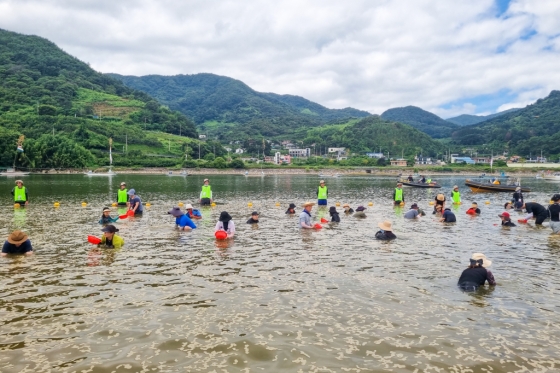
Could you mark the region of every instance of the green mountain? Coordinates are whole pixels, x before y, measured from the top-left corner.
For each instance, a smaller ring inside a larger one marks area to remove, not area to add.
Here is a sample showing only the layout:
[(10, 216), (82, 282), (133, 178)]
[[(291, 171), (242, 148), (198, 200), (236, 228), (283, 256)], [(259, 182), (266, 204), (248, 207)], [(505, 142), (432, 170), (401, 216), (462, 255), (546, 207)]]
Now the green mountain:
[(369, 113), (350, 108), (338, 110), (329, 109), (300, 97), (257, 92), (242, 82), (228, 77), (205, 73), (203, 74), (168, 76), (151, 75), (139, 77), (108, 74), (112, 77), (119, 79), (126, 85), (132, 88), (144, 91), (172, 109), (180, 111), (196, 122), (201, 132), (217, 137), (223, 141), (240, 140), (251, 138), (272, 137), (290, 134), (298, 128), (315, 127), (330, 121), (358, 117), (367, 117)]
[(451, 137), (452, 133), (460, 127), (453, 123), (446, 121), (434, 114), (414, 106), (406, 106), (408, 107), (394, 108), (390, 109), (382, 113), (381, 117), (386, 120), (395, 121), (407, 124), (429, 135), (434, 138), (446, 138)]
[(444, 151), (442, 144), (424, 133), (406, 124), (385, 120), (379, 116), (375, 115), (363, 119), (309, 129), (300, 131), (299, 138), (303, 138), (303, 145), (307, 147), (342, 147), (347, 148), (356, 153), (375, 152), (381, 151), (399, 157), (404, 153), (404, 157), (422, 154), (426, 156), (433, 156)]
[(552, 91), (546, 98), (540, 99), (534, 103), (522, 109), (508, 113), (475, 125), (463, 127), (453, 134), (453, 142), (462, 145), (486, 145), (497, 151), (508, 150), (512, 153), (516, 153), (525, 156), (542, 150), (547, 156), (560, 154), (560, 91)]
[[(108, 146), (111, 137), (115, 151), (113, 157), (115, 165), (174, 165), (181, 162), (191, 138), (198, 137), (195, 126), (185, 115), (162, 106), (154, 99), (143, 92), (126, 87), (122, 82), (94, 71), (86, 64), (67, 54), (51, 42), (40, 37), (23, 35), (0, 29), (0, 166), (11, 166), (15, 160), (17, 139), (24, 134), (23, 153), (17, 153), (16, 166), (32, 168), (57, 168), (82, 167), (109, 164)], [(127, 142), (132, 154), (120, 154)], [(155, 157), (165, 155), (167, 159)], [(175, 156), (181, 159), (168, 158)]]
[(517, 108), (513, 108), (504, 111), (489, 115), (483, 116), (472, 115), (466, 114), (460, 115), (456, 117), (446, 119), (446, 121), (456, 124), (460, 126), (473, 125), (502, 115), (519, 110), (521, 110)]

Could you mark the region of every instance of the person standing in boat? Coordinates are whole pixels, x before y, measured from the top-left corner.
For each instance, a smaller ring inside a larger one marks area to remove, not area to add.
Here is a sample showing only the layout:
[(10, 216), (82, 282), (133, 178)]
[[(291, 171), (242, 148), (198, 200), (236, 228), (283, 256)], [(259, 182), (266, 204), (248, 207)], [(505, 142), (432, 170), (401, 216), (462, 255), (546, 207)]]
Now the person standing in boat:
[(393, 203), (395, 206), (400, 205), (400, 204), (405, 202), (404, 197), (404, 195), (402, 187), (403, 184), (399, 182), (396, 187), (393, 194)]
[(492, 265), (492, 261), (488, 260), (484, 254), (480, 253), (474, 253), (471, 258), (469, 266), (463, 271), (458, 281), (458, 286), (465, 291), (476, 291), (480, 286), (484, 286), (487, 281), (490, 286), (495, 286), (496, 282), (492, 273), (486, 269)]
[(549, 217), (548, 210), (543, 206), (535, 202), (530, 202), (522, 204), (521, 209), (526, 209), (527, 215), (524, 219), (525, 224), (529, 218), (536, 218), (535, 224), (540, 225)]
[(328, 193), (328, 189), (326, 185), (324, 180), (320, 180), (320, 184), (317, 190), (318, 207), (319, 206), (326, 206), (327, 204)]
[(202, 187), (199, 199), (200, 204), (203, 206), (211, 205), (213, 201), (211, 186), (209, 184), (209, 179), (204, 179), (204, 183)]
[(117, 202), (118, 206), (128, 206), (129, 197), (127, 193), (128, 191), (126, 187), (126, 183), (121, 181), (120, 188), (117, 192)]
[(14, 200), (14, 204), (17, 203), (21, 205), (21, 206), (25, 205), (26, 206), (28, 205), (29, 201), (28, 191), (24, 185), (23, 187), (23, 181), (21, 180), (16, 180), (15, 182), (16, 186), (12, 189), (12, 193)]
[(451, 192), (451, 197), (454, 205), (455, 204), (461, 204), (461, 195), (459, 189), (459, 188), (456, 184), (453, 188), (453, 189)]
[(517, 187), (514, 192), (512, 198), (513, 205), (516, 210), (522, 209), (521, 208), (522, 204), (523, 206), (524, 198), (522, 192), (521, 187)]

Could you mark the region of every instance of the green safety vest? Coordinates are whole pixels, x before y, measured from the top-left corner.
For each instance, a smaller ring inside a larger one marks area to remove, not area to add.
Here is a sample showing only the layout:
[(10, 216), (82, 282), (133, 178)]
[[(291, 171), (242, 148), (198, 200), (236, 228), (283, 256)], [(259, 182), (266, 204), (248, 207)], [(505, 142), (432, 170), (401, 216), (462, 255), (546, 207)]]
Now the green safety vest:
[(318, 199), (324, 200), (322, 199), (327, 199), (327, 187), (320, 187), (319, 185), (318, 190)]
[(452, 195), (452, 199), (454, 203), (458, 203), (461, 202), (460, 193), (459, 191), (455, 192), (453, 189), (451, 193)]
[(395, 191), (395, 201), (403, 201), (403, 191), (402, 189), (396, 188)]
[(22, 188), (16, 187), (14, 189), (14, 201), (26, 201), (26, 190), (25, 186), (22, 186)]
[(427, 179), (427, 183), (431, 183), (431, 179)]
[(126, 187), (125, 189), (119, 189), (118, 192), (118, 197), (117, 202), (120, 203), (126, 203), (128, 199), (127, 191)]
[(201, 198), (211, 198), (211, 186), (209, 185), (204, 185), (202, 187), (202, 191), (200, 199)]

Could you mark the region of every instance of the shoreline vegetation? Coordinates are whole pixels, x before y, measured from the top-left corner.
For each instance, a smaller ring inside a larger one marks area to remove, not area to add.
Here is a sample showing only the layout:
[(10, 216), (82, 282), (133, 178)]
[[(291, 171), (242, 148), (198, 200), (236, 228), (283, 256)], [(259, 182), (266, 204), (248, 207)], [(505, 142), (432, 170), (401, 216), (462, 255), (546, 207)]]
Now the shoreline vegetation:
[[(189, 175), (230, 175), (253, 176), (274, 175), (293, 175), (306, 174), (311, 175), (316, 174), (327, 178), (339, 176), (396, 176), (402, 174), (403, 178), (408, 175), (428, 175), (449, 176), (453, 175), (478, 176), (484, 174), (498, 177), (504, 172), (509, 176), (532, 176), (551, 167), (522, 167), (510, 168), (506, 167), (494, 168), (491, 172), (489, 167), (365, 167), (361, 168), (355, 167), (340, 168), (334, 167), (293, 167), (250, 167), (241, 169), (195, 168), (168, 168), (162, 167), (146, 168), (125, 168), (113, 167), (112, 171), (118, 174), (124, 174), (167, 175), (171, 172), (175, 175), (179, 176), (181, 172), (185, 172)], [(79, 169), (52, 169), (34, 172), (30, 170), (32, 174), (85, 174), (89, 170)], [(101, 173), (109, 171), (107, 167), (91, 169), (95, 173)]]

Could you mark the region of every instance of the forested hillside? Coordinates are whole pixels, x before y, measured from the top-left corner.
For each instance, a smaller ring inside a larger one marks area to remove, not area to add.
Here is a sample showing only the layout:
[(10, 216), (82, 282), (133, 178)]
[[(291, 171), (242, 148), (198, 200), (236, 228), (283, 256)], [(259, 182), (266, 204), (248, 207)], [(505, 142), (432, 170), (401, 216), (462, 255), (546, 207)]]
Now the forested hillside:
[(462, 145), (478, 145), (487, 144), (498, 150), (505, 149), (511, 152), (527, 155), (531, 152), (535, 153), (543, 150), (545, 155), (560, 155), (560, 91), (553, 91), (546, 98), (540, 99), (524, 108), (472, 126), (465, 126), (453, 134), (453, 142)]
[[(187, 141), (186, 137), (197, 138), (197, 132), (192, 121), (179, 112), (167, 109), (145, 93), (125, 86), (119, 81), (94, 71), (88, 65), (69, 55), (52, 43), (40, 37), (23, 35), (0, 29), (0, 166), (11, 166), (14, 160), (17, 141), (20, 135), (25, 135), (24, 153), (19, 153), (15, 164), (20, 167), (39, 168), (52, 168), (82, 167), (108, 164), (108, 139), (112, 137), (115, 147), (121, 148), (128, 138), (128, 145), (141, 147), (156, 152), (164, 146), (155, 136), (148, 136), (150, 130), (180, 135)], [(124, 155), (115, 155), (115, 163), (155, 165), (159, 163), (141, 156), (134, 160), (126, 160)]]
[(459, 116), (446, 119), (446, 121), (462, 126), (477, 124), (496, 117), (509, 113), (520, 110), (520, 109), (516, 108), (512, 108), (501, 112), (484, 116), (464, 114)]
[(129, 87), (144, 91), (172, 109), (179, 110), (197, 123), (200, 132), (217, 137), (223, 141), (240, 140), (259, 136), (272, 137), (290, 134), (298, 128), (314, 127), (332, 120), (369, 116), (369, 113), (350, 108), (338, 110), (329, 109), (300, 97), (256, 92), (241, 81), (212, 74), (202, 74), (167, 76), (151, 75), (139, 77), (107, 74), (120, 80)]
[(303, 145), (307, 147), (318, 146), (325, 147), (345, 147), (355, 153), (376, 152), (382, 151), (386, 155), (388, 151), (392, 156), (400, 157), (404, 152), (404, 156), (420, 155), (433, 156), (443, 152), (443, 145), (426, 134), (406, 124), (385, 120), (378, 116), (372, 116), (359, 120), (353, 120), (347, 123), (331, 125), (301, 131), (300, 137), (303, 141)]
[(444, 138), (451, 137), (451, 133), (460, 127), (453, 123), (444, 120), (434, 114), (414, 106), (406, 106), (408, 107), (394, 108), (390, 109), (382, 113), (381, 117), (388, 120), (395, 121), (407, 124), (429, 135), (434, 138)]

